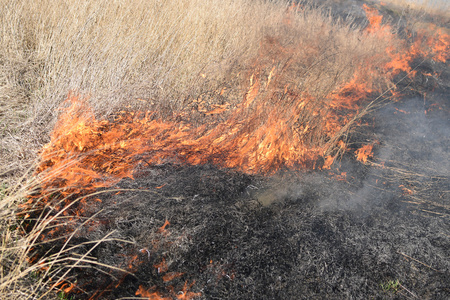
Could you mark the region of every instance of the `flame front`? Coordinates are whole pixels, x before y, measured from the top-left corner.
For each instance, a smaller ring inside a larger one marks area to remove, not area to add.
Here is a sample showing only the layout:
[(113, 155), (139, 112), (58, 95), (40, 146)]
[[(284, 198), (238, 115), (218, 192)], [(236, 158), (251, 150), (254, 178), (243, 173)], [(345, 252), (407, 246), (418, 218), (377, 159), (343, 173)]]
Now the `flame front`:
[[(325, 141), (339, 130), (340, 126), (331, 127), (327, 118), (331, 110), (318, 111), (313, 99), (306, 95), (302, 97), (291, 90), (279, 94), (271, 93), (260, 98), (260, 79), (255, 77), (241, 104), (227, 112), (227, 118), (223, 122), (195, 127), (186, 122), (168, 121), (153, 118), (153, 112), (123, 112), (117, 115), (114, 121), (97, 120), (85, 100), (71, 94), (64, 104), (66, 108), (61, 115), (53, 133), (51, 141), (42, 151), (42, 162), (38, 171), (44, 178), (44, 188), (65, 188), (64, 193), (69, 194), (81, 187), (91, 190), (104, 186), (110, 186), (125, 177), (133, 178), (133, 171), (138, 163), (159, 164), (168, 161), (195, 165), (209, 163), (226, 168), (232, 168), (249, 173), (272, 173), (284, 166), (300, 166), (321, 157), (325, 150)], [(328, 128), (319, 135), (312, 135), (323, 128)]]
[[(233, 168), (250, 173), (270, 173), (284, 166), (294, 166), (317, 158), (324, 150), (318, 145), (308, 145), (306, 139), (309, 128), (305, 127), (300, 133), (295, 132), (297, 118), (304, 112), (306, 99), (296, 98), (296, 95), (286, 94), (272, 102), (254, 102), (260, 80), (256, 80), (242, 102), (229, 116), (224, 122), (208, 126), (193, 127), (189, 124), (152, 119), (152, 112), (142, 113), (122, 112), (113, 122), (96, 120), (86, 102), (71, 94), (64, 104), (69, 106), (62, 114), (52, 136), (52, 140), (43, 150), (41, 155), (43, 160), (38, 170), (41, 176), (45, 176), (44, 184), (54, 187), (87, 187), (92, 190), (104, 186), (110, 186), (125, 177), (133, 177), (133, 171), (137, 164), (144, 161), (150, 164), (157, 164), (167, 161), (191, 164), (211, 163), (221, 167)], [(64, 193), (74, 192), (73, 188), (67, 188)], [(282, 101), (289, 102), (284, 106)]]
[[(51, 140), (41, 153), (42, 161), (37, 171), (43, 178), (44, 190), (58, 188), (66, 195), (80, 190), (91, 191), (99, 187), (110, 186), (125, 177), (133, 178), (133, 171), (137, 165), (144, 162), (149, 165), (170, 162), (196, 165), (210, 163), (219, 167), (235, 169), (247, 173), (271, 174), (284, 167), (328, 167), (332, 162), (329, 151), (339, 143), (339, 139), (371, 93), (379, 91), (373, 84), (377, 78), (384, 77), (391, 78), (402, 71), (414, 75), (409, 63), (420, 54), (426, 56), (425, 50), (430, 50), (437, 62), (448, 59), (449, 36), (439, 31), (425, 40), (422, 34), (409, 46), (396, 38), (388, 24), (382, 25), (382, 18), (375, 9), (364, 6), (369, 23), (364, 32), (387, 43), (386, 54), (390, 59), (381, 70), (367, 61), (355, 73), (352, 79), (324, 97), (313, 97), (307, 90), (298, 88), (281, 79), (298, 58), (294, 55), (302, 45), (283, 47), (274, 39), (268, 39), (255, 62), (253, 73), (249, 76), (248, 87), (240, 103), (216, 105), (209, 110), (204, 108), (198, 110), (213, 120), (200, 126), (194, 126), (187, 112), (174, 112), (174, 116), (184, 115), (182, 122), (175, 118), (161, 119), (155, 118), (156, 112), (121, 112), (112, 120), (97, 120), (87, 102), (74, 94), (70, 94), (62, 106), (62, 113), (51, 136)], [(288, 21), (296, 9), (288, 9), (286, 18)], [(326, 165), (316, 163), (321, 157)]]

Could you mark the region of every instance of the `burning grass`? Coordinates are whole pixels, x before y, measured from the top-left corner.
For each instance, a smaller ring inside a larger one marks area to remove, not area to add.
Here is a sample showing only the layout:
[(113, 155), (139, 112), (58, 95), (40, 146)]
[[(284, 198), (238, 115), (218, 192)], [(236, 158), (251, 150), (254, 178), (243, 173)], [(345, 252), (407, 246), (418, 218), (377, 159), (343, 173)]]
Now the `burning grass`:
[(186, 105), (184, 100), (218, 88), (218, 82), (224, 82), (231, 68), (241, 65), (247, 65), (249, 57), (254, 56), (267, 29), (278, 25), (287, 6), (281, 2), (215, 1), (147, 1), (135, 0), (131, 2), (117, 1), (113, 3), (99, 0), (75, 2), (59, 1), (17, 1), (1, 0), (1, 60), (0, 75), (2, 87), (1, 100), (3, 140), (2, 156), (13, 164), (2, 166), (7, 170), (24, 167), (16, 157), (20, 157), (26, 162), (35, 157), (37, 149), (48, 140), (44, 137), (50, 131), (57, 115), (56, 110), (71, 88), (91, 95), (90, 102), (101, 116), (129, 106), (134, 109), (154, 106), (162, 114), (167, 114)]
[[(5, 218), (4, 228), (16, 223), (17, 204), (22, 201), (23, 230), (27, 232), (19, 249), (12, 240), (11, 232), (18, 236), (19, 231), (5, 231), (2, 254), (10, 266), (2, 275), (2, 291), (22, 292), (13, 282), (35, 272), (41, 274), (29, 287), (30, 297), (49, 286), (66, 293), (73, 290), (99, 298), (104, 292), (83, 291), (84, 287), (71, 280), (74, 267), (92, 268), (111, 277), (114, 284), (129, 283), (129, 278), (124, 275), (139, 270), (143, 259), (138, 255), (152, 252), (146, 247), (138, 254), (114, 233), (93, 240), (92, 232), (107, 226), (96, 215), (104, 200), (93, 195), (98, 189), (113, 186), (123, 179), (146, 173), (147, 168), (169, 163), (177, 165), (209, 165), (251, 175), (271, 175), (286, 169), (327, 169), (349, 149), (358, 160), (366, 163), (373, 155), (374, 141), (357, 149), (348, 144), (350, 133), (367, 113), (412, 91), (407, 88), (419, 77), (438, 82), (439, 74), (423, 73), (422, 63), (444, 65), (448, 59), (449, 36), (447, 29), (434, 26), (393, 27), (374, 7), (365, 5), (358, 10), (368, 21), (357, 25), (352, 18), (343, 21), (305, 3), (289, 4), (283, 1), (135, 1), (131, 3), (95, 1), (79, 3), (56, 1), (33, 2), (0, 0), (4, 9), (0, 16), (3, 35), (0, 56), (2, 120), (11, 127), (4, 127), (1, 154), (12, 175), (23, 169), (44, 143), (36, 173), (39, 189), (30, 196), (13, 189), (3, 193), (2, 204), (11, 207), (11, 215)], [(132, 293), (152, 299), (170, 297), (189, 299), (200, 296), (189, 281), (184, 281), (184, 286), (161, 293), (157, 287), (131, 285)], [(101, 243), (107, 244), (113, 241), (124, 249), (124, 258), (112, 262), (109, 271), (106, 262), (96, 262), (92, 254)], [(164, 278), (179, 282), (182, 273), (171, 269)], [(149, 277), (157, 281), (168, 271), (165, 267)], [(40, 247), (45, 240), (53, 242), (53, 248)], [(26, 264), (25, 257), (38, 259), (30, 266)], [(32, 248), (39, 248), (37, 256), (30, 255)], [(18, 260), (10, 259), (17, 249)], [(67, 90), (76, 90), (67, 97)], [(28, 183), (21, 191), (29, 189)]]
[[(275, 37), (271, 35), (261, 41), (260, 49), (252, 63), (251, 72), (243, 73), (248, 83), (244, 81), (237, 97), (225, 87), (205, 99), (201, 96), (187, 101), (187, 108), (172, 111), (172, 116), (163, 117), (157, 110), (139, 111), (123, 111), (108, 119), (98, 121), (88, 102), (71, 93), (61, 108), (62, 112), (52, 134), (50, 143), (43, 148), (41, 164), (37, 172), (45, 177), (43, 189), (50, 192), (52, 188), (69, 189), (63, 193), (71, 193), (113, 185), (123, 178), (133, 176), (133, 170), (144, 163), (150, 165), (172, 162), (195, 165), (207, 163), (252, 174), (272, 174), (283, 168), (329, 168), (333, 161), (346, 147), (344, 138), (364, 114), (387, 100), (397, 97), (397, 84), (408, 78), (413, 79), (418, 72), (411, 65), (414, 59), (446, 61), (448, 36), (440, 31), (431, 36), (419, 35), (409, 41), (396, 38), (391, 25), (382, 23), (383, 18), (376, 9), (362, 5), (370, 24), (362, 31), (350, 30), (349, 25), (325, 20), (320, 28), (310, 28), (319, 38), (313, 39), (302, 31), (308, 23), (313, 10), (294, 5), (287, 9), (281, 21), (284, 32)], [(344, 43), (341, 34), (357, 37), (361, 41), (354, 44)], [(365, 162), (371, 151), (359, 151), (358, 159)], [(365, 50), (376, 43), (382, 46), (369, 53)], [(322, 78), (319, 82), (313, 84), (313, 78)], [(332, 26), (339, 28), (331, 35)], [(331, 41), (335, 42), (332, 47), (325, 44)], [(347, 56), (351, 50), (355, 56)]]

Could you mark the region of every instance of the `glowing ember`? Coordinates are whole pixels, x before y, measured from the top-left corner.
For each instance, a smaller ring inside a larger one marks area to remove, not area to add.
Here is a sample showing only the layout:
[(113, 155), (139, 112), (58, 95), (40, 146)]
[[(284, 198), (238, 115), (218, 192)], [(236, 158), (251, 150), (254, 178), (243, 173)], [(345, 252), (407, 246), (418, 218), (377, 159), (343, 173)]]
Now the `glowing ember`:
[(169, 233), (166, 229), (167, 226), (171, 224), (170, 223), (167, 219), (164, 224), (158, 229), (158, 232), (164, 235), (168, 235)]
[(166, 282), (171, 281), (176, 278), (180, 277), (184, 275), (184, 273), (178, 272), (170, 272), (166, 274), (163, 277), (163, 281)]
[(158, 273), (163, 273), (167, 272), (168, 268), (168, 266), (164, 257), (161, 262), (153, 266), (158, 270)]
[(399, 186), (402, 190), (403, 191), (403, 195), (413, 195), (414, 193), (414, 191), (410, 188), (408, 188), (403, 185), (399, 185)]
[[(157, 291), (151, 291), (147, 289), (140, 285), (138, 291), (136, 291), (135, 295), (140, 295), (144, 297), (148, 297), (149, 300), (173, 300), (171, 299), (188, 300), (193, 299), (197, 297), (201, 296), (201, 293), (196, 293), (188, 291), (190, 290), (195, 283), (195, 282), (188, 284), (187, 281), (186, 281), (182, 290), (177, 293), (175, 293), (172, 289), (171, 293), (173, 297), (166, 297), (162, 296), (162, 294)], [(152, 289), (155, 288), (154, 286)]]
[(187, 280), (184, 285), (183, 289), (176, 297), (177, 299), (182, 300), (187, 300), (192, 299), (196, 297), (201, 296), (201, 293), (194, 293), (189, 291), (189, 290), (195, 283), (195, 281), (192, 283), (188, 285)]

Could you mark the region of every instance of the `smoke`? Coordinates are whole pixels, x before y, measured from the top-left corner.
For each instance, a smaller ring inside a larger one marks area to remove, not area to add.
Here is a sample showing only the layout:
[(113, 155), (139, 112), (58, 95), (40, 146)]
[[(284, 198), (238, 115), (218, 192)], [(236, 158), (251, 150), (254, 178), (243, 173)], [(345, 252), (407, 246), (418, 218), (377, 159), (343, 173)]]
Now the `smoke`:
[(374, 112), (370, 117), (374, 120), (372, 125), (364, 127), (366, 132), (358, 132), (354, 140), (361, 140), (361, 135), (372, 137), (372, 142), (376, 141), (374, 148), (374, 157), (365, 164), (355, 160), (354, 154), (351, 150), (339, 161), (335, 162), (331, 170), (324, 170), (320, 172), (285, 174), (267, 181), (260, 187), (253, 186), (249, 191), (259, 202), (265, 206), (282, 201), (293, 202), (301, 201), (314, 204), (321, 211), (344, 210), (369, 213), (374, 206), (385, 206), (389, 209), (401, 210), (405, 208), (425, 209), (441, 213), (446, 211), (445, 197), (450, 175), (449, 147), (450, 143), (450, 122), (444, 94), (436, 93), (426, 98), (417, 97), (406, 98), (398, 102), (393, 102)]
[(393, 152), (393, 157), (384, 158), (394, 160), (399, 164), (404, 165), (408, 170), (430, 176), (448, 176), (450, 168), (448, 153), (450, 141), (450, 123), (444, 101), (437, 95), (430, 100), (417, 98), (405, 99), (402, 103), (389, 105), (380, 111), (377, 116), (381, 129), (380, 136), (384, 141), (383, 152)]
[[(346, 209), (369, 208), (373, 205), (391, 205), (398, 206), (402, 203), (409, 203), (412, 198), (416, 204), (439, 207), (443, 202), (439, 203), (439, 199), (443, 200), (442, 187), (449, 178), (450, 163), (448, 154), (450, 142), (450, 123), (445, 105), (438, 94), (429, 99), (419, 98), (407, 98), (398, 103), (392, 103), (374, 113), (375, 125), (373, 135), (379, 141), (373, 159), (366, 168), (367, 172), (359, 187), (353, 191), (347, 201), (340, 201), (333, 196), (321, 201), (322, 207), (333, 209), (345, 207)], [(355, 169), (360, 168), (355, 162), (347, 162), (342, 168), (356, 174)]]

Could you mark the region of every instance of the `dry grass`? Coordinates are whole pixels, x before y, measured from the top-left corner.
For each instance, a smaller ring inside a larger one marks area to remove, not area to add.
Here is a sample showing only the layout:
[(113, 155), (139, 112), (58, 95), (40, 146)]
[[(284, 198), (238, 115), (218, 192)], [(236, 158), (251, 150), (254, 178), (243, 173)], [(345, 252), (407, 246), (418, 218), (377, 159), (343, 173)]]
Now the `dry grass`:
[(432, 25), (444, 26), (440, 28), (447, 31), (450, 20), (450, 2), (443, 0), (387, 0), (381, 2), (384, 3), (384, 7), (389, 9), (393, 13), (399, 17), (400, 21), (405, 22), (407, 27), (414, 30), (426, 29)]
[[(138, 97), (148, 100), (145, 102), (133, 101), (144, 107), (157, 100), (159, 107), (171, 109), (178, 108), (186, 97), (198, 94), (201, 90), (213, 88), (234, 64), (243, 63), (256, 52), (267, 28), (279, 23), (286, 6), (276, 3), (237, 1), (146, 1), (142, 0), (126, 1), (19, 1), (1, 0), (0, 31), (0, 119), (2, 134), (1, 156), (8, 164), (1, 166), (8, 170), (19, 168), (23, 170), (23, 163), (35, 157), (38, 147), (46, 141), (46, 135), (57, 113), (56, 109), (70, 89), (74, 89), (91, 96), (91, 101), (97, 110), (105, 114), (125, 106)], [(201, 81), (200, 73), (207, 74), (208, 80)]]
[[(55, 227), (55, 224), (60, 224), (67, 221), (67, 217), (64, 217), (64, 211), (68, 210), (71, 205), (67, 206), (56, 213), (52, 213), (52, 209), (45, 209), (46, 213), (43, 212), (37, 215), (37, 219), (28, 218), (24, 221), (23, 217), (17, 216), (17, 207), (29, 194), (37, 188), (38, 182), (35, 177), (27, 176), (34, 179), (27, 180), (23, 177), (23, 182), (12, 188), (6, 188), (1, 191), (0, 207), (2, 211), (0, 217), (1, 242), (0, 247), (0, 293), (3, 299), (59, 299), (64, 298), (64, 288), (68, 288), (73, 281), (68, 275), (73, 268), (94, 267), (105, 267), (127, 273), (127, 271), (110, 266), (105, 266), (94, 260), (89, 255), (99, 244), (106, 242), (111, 242), (131, 243), (113, 237), (114, 231), (108, 233), (98, 240), (80, 244), (71, 245), (71, 240), (77, 235), (77, 231), (90, 221), (95, 215), (85, 220), (71, 231), (50, 241), (60, 243), (61, 246), (57, 252), (36, 256), (31, 255), (40, 244), (45, 243), (42, 239), (44, 233)], [(73, 204), (77, 203), (82, 198), (74, 199)], [(53, 292), (56, 288), (61, 291), (57, 294)], [(25, 226), (25, 222), (33, 225)], [(29, 259), (34, 260), (31, 264)]]
[[(38, 296), (43, 285), (42, 278), (29, 279), (40, 267), (27, 265), (26, 255), (35, 242), (36, 233), (41, 231), (49, 224), (45, 220), (30, 235), (22, 236), (15, 229), (17, 204), (22, 201), (35, 182), (25, 182), (19, 176), (32, 166), (42, 145), (48, 141), (48, 134), (58, 115), (57, 108), (72, 88), (90, 97), (90, 101), (99, 116), (106, 116), (120, 109), (157, 109), (163, 115), (189, 107), (190, 103), (200, 95), (226, 87), (236, 92), (230, 92), (228, 102), (235, 103), (241, 100), (242, 84), (257, 62), (265, 68), (276, 61), (279, 66), (295, 61), (280, 80), (307, 92), (321, 102), (331, 92), (350, 80), (357, 69), (368, 61), (377, 64), (384, 64), (387, 58), (382, 55), (386, 47), (379, 40), (364, 34), (359, 27), (335, 20), (316, 9), (293, 10), (291, 17), (286, 18), (288, 3), (284, 1), (155, 0), (114, 0), (71, 1), (67, 0), (0, 0), (0, 158), (2, 162), (0, 172), (5, 183), (0, 202), (3, 213), (0, 217), (2, 239), (0, 275), (0, 294), (11, 295), (10, 299)], [(41, 264), (68, 263), (54, 258), (44, 258)], [(391, 83), (380, 81), (375, 83), (380, 90)], [(64, 276), (56, 271), (55, 276)]]
[(288, 4), (284, 1), (219, 1), (215, 0), (177, 1), (104, 1), (98, 0), (77, 2), (60, 0), (56, 1), (23, 1), (0, 0), (2, 11), (0, 18), (0, 124), (1, 134), (0, 157), (6, 162), (0, 171), (24, 170), (29, 162), (36, 157), (36, 152), (48, 139), (48, 133), (54, 123), (58, 107), (72, 88), (90, 97), (90, 102), (101, 116), (128, 106), (138, 109), (154, 108), (167, 114), (185, 107), (187, 102), (201, 94), (229, 84), (232, 75), (248, 69), (260, 49), (263, 39), (269, 35), (279, 37), (284, 46), (297, 42), (295, 56), (304, 58), (297, 67), (298, 73), (290, 80), (299, 85), (308, 86), (313, 94), (325, 93), (349, 79), (357, 65), (384, 49), (379, 42), (369, 41), (358, 31), (345, 24), (337, 24), (316, 10), (308, 10), (294, 18), (289, 28), (284, 24)]
[(386, 0), (382, 3), (388, 4), (392, 4), (402, 9), (407, 9), (424, 12), (437, 15), (448, 16), (448, 12), (450, 8), (450, 2), (443, 0)]
[[(4, 299), (33, 299), (36, 294), (41, 294), (45, 298), (45, 291), (40, 290), (45, 285), (39, 277), (38, 273), (40, 269), (39, 265), (30, 265), (28, 262), (28, 255), (33, 246), (37, 243), (36, 238), (36, 233), (45, 228), (46, 224), (42, 223), (26, 236), (21, 235), (22, 229), (16, 216), (17, 206), (36, 185), (34, 180), (30, 180), (11, 188), (4, 187), (1, 194), (0, 204), (2, 211), (0, 218), (1, 245), (0, 246), (0, 293)], [(39, 263), (45, 264), (49, 262), (45, 259)]]

